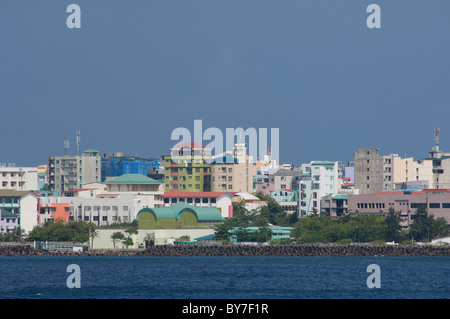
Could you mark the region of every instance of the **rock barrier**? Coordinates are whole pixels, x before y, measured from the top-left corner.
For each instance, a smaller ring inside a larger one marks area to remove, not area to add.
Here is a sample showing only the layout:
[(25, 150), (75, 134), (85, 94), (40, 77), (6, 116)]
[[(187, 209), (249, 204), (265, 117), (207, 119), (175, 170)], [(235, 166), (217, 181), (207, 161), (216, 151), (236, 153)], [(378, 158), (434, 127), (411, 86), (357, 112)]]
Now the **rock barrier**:
[(450, 256), (450, 247), (446, 246), (435, 246), (427, 245), (423, 246), (413, 245), (364, 245), (352, 244), (348, 245), (328, 244), (308, 244), (286, 245), (261, 245), (257, 246), (243, 245), (193, 245), (157, 245), (144, 250), (104, 250), (98, 249), (81, 252), (69, 251), (45, 251), (34, 248), (28, 245), (6, 245), (0, 246), (0, 256), (41, 256), (45, 255), (50, 256)]

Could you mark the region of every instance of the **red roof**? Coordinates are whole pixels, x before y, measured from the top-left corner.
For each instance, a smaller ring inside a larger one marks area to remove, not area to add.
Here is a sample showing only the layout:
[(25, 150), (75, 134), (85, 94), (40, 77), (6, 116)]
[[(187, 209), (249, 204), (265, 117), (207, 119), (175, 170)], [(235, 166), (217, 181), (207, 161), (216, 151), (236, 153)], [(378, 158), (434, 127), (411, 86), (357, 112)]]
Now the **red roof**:
[(192, 149), (193, 148), (204, 148), (206, 147), (202, 145), (194, 142), (188, 143), (190, 142), (186, 142), (186, 143), (179, 145), (178, 145), (172, 149), (179, 149), (183, 147), (187, 147), (186, 146)]
[[(172, 198), (179, 197), (219, 197), (228, 192), (166, 192), (161, 196), (164, 197), (168, 197)], [(232, 193), (227, 193), (230, 194)]]

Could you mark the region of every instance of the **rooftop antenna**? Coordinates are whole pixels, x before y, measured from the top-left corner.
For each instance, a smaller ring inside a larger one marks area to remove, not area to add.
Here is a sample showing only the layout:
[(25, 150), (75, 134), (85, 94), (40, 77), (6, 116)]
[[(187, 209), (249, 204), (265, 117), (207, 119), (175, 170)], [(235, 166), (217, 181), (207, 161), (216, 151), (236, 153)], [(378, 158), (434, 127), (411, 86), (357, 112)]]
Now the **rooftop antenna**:
[(439, 151), (439, 136), (440, 128), (435, 128), (435, 151)]
[(76, 140), (77, 144), (77, 155), (80, 156), (80, 131), (81, 130), (77, 129), (77, 136)]
[(65, 156), (69, 156), (69, 141), (68, 134), (65, 135), (64, 144), (64, 152)]

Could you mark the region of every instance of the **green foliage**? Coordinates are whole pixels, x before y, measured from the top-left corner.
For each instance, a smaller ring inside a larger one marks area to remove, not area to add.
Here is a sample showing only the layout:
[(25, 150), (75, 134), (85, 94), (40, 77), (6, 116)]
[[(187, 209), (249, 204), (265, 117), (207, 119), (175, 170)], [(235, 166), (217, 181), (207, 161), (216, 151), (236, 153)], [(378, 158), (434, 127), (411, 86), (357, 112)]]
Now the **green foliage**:
[(124, 239), (125, 237), (125, 236), (122, 232), (118, 231), (119, 232), (115, 232), (111, 235), (111, 239), (113, 242), (114, 249), (116, 244), (116, 243)]
[(239, 228), (235, 233), (236, 237), (237, 242), (265, 242), (269, 241), (272, 235), (272, 233), (270, 229), (266, 227), (260, 227), (259, 229), (254, 231), (243, 228)]
[(409, 238), (418, 241), (426, 241), (428, 242), (435, 238), (447, 236), (449, 233), (449, 229), (446, 222), (442, 217), (435, 219), (433, 215), (428, 214), (427, 210), (425, 206), (422, 206), (418, 208), (413, 216), (413, 223), (410, 228), (409, 233)]
[(188, 235), (184, 235), (176, 239), (178, 241), (189, 241), (187, 242), (191, 241), (190, 236)]
[(30, 241), (52, 241), (59, 242), (57, 241), (78, 242), (85, 242), (89, 240), (89, 233), (90, 226), (87, 222), (81, 221), (70, 221), (64, 224), (60, 221), (48, 223), (41, 227), (35, 227), (29, 234), (27, 240)]
[(353, 242), (370, 242), (376, 240), (385, 240), (386, 225), (383, 217), (377, 216), (368, 216), (342, 217), (332, 218), (328, 216), (321, 217), (316, 215), (300, 219), (294, 226), (294, 231), (290, 234), (295, 238), (296, 242), (303, 243), (322, 243), (335, 242), (342, 243), (343, 240)]
[(396, 213), (393, 207), (389, 208), (389, 212), (385, 219), (386, 229), (385, 235), (386, 241), (393, 241), (397, 242), (401, 241), (402, 236), (400, 223), (401, 219), (400, 215), (397, 211)]
[(121, 242), (128, 248), (128, 246), (132, 246), (134, 243), (133, 239), (130, 237), (127, 238)]

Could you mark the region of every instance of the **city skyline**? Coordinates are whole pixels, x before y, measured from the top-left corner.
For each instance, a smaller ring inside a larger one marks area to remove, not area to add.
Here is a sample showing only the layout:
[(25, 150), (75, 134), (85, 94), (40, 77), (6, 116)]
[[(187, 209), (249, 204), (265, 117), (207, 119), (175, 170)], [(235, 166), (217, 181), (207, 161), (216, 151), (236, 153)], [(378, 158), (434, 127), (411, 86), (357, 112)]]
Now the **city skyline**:
[(66, 25), (68, 3), (22, 1), (18, 3), (9, 2), (0, 4), (0, 37), (2, 43), (0, 83), (2, 88), (0, 99), (3, 121), (0, 127), (1, 162), (25, 166), (34, 166), (47, 163), (49, 156), (64, 155), (64, 137), (69, 135), (71, 155), (76, 154), (76, 130), (81, 131), (81, 151), (94, 148), (102, 152), (122, 152), (126, 155), (158, 158), (177, 143), (169, 138), (176, 127), (193, 128), (194, 119), (202, 119), (205, 127), (232, 128), (280, 128), (280, 164), (291, 163), (297, 166), (315, 160), (351, 161), (357, 148), (380, 148), (380, 154), (396, 153), (403, 157), (425, 158), (434, 144), (434, 127), (441, 127), (440, 150), (450, 150), (450, 135), (445, 125), (447, 115), (450, 44), (445, 40), (450, 23), (446, 16), (450, 6), (447, 1), (434, 1), (433, 5), (417, 1), (375, 1), (381, 8), (381, 29), (369, 29), (366, 24), (368, 2), (355, 1), (345, 3), (284, 1), (276, 5), (268, 1), (229, 1), (222, 3), (204, 1), (160, 3), (88, 1), (75, 1), (81, 7), (81, 29), (69, 29)]

